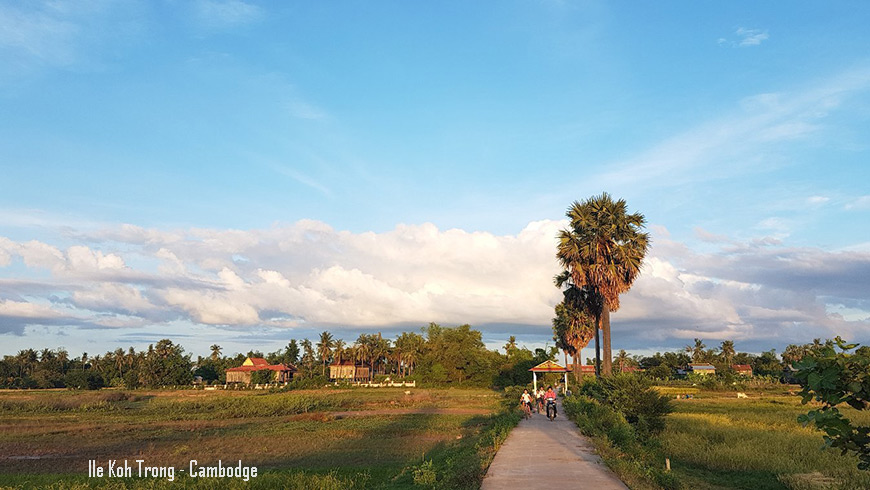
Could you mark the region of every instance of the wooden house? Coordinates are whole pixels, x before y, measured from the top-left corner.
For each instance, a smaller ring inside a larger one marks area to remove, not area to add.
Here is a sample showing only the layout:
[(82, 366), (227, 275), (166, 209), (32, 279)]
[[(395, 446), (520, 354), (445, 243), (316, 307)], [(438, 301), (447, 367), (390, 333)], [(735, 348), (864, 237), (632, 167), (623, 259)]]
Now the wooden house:
[(280, 383), (291, 381), (293, 374), (297, 369), (293, 365), (288, 366), (283, 364), (270, 365), (264, 358), (247, 358), (241, 366), (226, 369), (226, 383), (241, 383), (250, 384), (252, 379), (252, 372), (267, 370), (273, 372), (272, 381)]
[(330, 370), (330, 379), (342, 379), (355, 381), (360, 380), (368, 380), (370, 376), (370, 368), (350, 360), (344, 360), (340, 362), (334, 362), (329, 366)]
[(705, 375), (715, 374), (717, 369), (711, 364), (688, 364), (689, 372), (696, 374)]

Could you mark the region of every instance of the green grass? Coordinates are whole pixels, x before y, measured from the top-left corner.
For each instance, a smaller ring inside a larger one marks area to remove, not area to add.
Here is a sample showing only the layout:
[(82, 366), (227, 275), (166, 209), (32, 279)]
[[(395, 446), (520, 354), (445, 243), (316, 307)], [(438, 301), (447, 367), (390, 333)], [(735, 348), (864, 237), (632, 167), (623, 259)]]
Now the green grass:
[[(673, 471), (687, 488), (796, 489), (829, 488), (870, 489), (870, 472), (858, 471), (856, 458), (840, 455), (839, 451), (823, 450), (822, 434), (810, 427), (805, 429), (796, 420), (798, 415), (809, 410), (809, 406), (801, 405), (798, 396), (749, 392), (749, 399), (737, 399), (735, 393), (718, 393), (702, 392), (692, 399), (675, 400), (676, 411), (667, 418), (667, 430), (661, 435), (662, 451), (670, 457)], [(848, 410), (848, 416), (859, 424), (870, 424), (870, 414)]]
[[(137, 480), (120, 483), (87, 478), (87, 460), (96, 458), (102, 465), (109, 459), (145, 459), (148, 463), (186, 468), (190, 459), (197, 459), (200, 465), (240, 460), (246, 465), (258, 466), (260, 473), (252, 488), (407, 488), (426, 481), (426, 475), (435, 477), (435, 486), (443, 488), (477, 488), (495, 451), (519, 418), (503, 408), (500, 394), (484, 390), (413, 389), (409, 396), (401, 389), (295, 391), (286, 393), (241, 392), (154, 391), (81, 393), (61, 391), (0, 392), (0, 486), (66, 488), (119, 487), (156, 488), (171, 487), (208, 488), (216, 482), (179, 476), (174, 484), (159, 480)], [(251, 484), (235, 482), (239, 487)]]

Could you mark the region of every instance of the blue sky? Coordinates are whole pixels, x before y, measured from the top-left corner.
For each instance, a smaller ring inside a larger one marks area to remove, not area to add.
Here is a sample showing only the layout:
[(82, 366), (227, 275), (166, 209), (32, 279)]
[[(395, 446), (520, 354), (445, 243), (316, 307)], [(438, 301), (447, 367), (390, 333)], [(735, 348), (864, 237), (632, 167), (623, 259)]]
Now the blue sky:
[(549, 316), (559, 293), (551, 286), (553, 237), (570, 202), (607, 190), (647, 216), (655, 242), (644, 275), (614, 317), (615, 345), (637, 352), (680, 347), (699, 335), (711, 343), (734, 337), (739, 348), (756, 351), (838, 334), (870, 342), (870, 167), (868, 146), (870, 127), (870, 7), (860, 3), (679, 2), (643, 5), (632, 2), (329, 2), (204, 1), (35, 3), (0, 5), (0, 333), (7, 354), (28, 346), (98, 351), (131, 344), (138, 347), (168, 335), (200, 354), (217, 338), (227, 350), (271, 349), (328, 328), (351, 341), (361, 331), (468, 322), (481, 327), (492, 346), (514, 333), (533, 346), (548, 340)]

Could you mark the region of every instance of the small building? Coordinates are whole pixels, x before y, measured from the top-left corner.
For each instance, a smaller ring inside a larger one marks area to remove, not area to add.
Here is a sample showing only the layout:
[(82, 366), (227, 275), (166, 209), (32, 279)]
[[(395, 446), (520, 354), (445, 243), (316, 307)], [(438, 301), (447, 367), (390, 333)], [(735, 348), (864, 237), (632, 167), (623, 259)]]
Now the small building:
[(334, 362), (329, 366), (330, 379), (342, 379), (354, 381), (361, 380), (368, 380), (370, 377), (370, 368), (350, 360), (343, 360), (339, 362)]
[(295, 366), (282, 364), (270, 365), (264, 358), (247, 358), (241, 366), (226, 369), (226, 383), (239, 383), (250, 384), (252, 379), (252, 372), (268, 370), (273, 372), (273, 382), (283, 383), (291, 380), (293, 375), (297, 370)]
[(753, 377), (753, 371), (751, 366), (746, 364), (735, 364), (731, 366), (734, 371), (739, 375), (749, 377)]
[(643, 372), (644, 370), (636, 366), (632, 366), (624, 365), (621, 369), (622, 374), (623, 373), (636, 373)]
[(564, 373), (564, 381), (565, 385), (563, 389), (568, 390), (568, 378), (567, 374), (570, 370), (551, 360), (548, 360), (528, 370), (533, 373), (533, 388), (537, 393), (537, 373)]
[(692, 373), (703, 375), (715, 374), (716, 370), (714, 366), (710, 364), (688, 364), (688, 371)]
[(593, 365), (581, 365), (580, 368), (580, 372), (581, 376), (595, 376), (595, 366)]

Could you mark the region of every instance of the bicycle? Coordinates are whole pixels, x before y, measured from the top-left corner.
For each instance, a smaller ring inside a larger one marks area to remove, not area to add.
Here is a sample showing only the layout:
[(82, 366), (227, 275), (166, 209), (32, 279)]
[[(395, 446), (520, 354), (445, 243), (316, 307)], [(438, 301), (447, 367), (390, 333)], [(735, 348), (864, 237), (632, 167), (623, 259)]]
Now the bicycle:
[(531, 416), (531, 404), (527, 402), (522, 402), (523, 415), (524, 419), (529, 419)]

